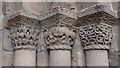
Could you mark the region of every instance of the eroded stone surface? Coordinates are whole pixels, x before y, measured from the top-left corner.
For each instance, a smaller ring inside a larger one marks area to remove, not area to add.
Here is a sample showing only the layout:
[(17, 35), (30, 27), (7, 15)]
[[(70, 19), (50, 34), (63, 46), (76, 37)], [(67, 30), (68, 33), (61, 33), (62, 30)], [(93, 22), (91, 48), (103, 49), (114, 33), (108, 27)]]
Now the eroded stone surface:
[(79, 32), (78, 34), (79, 31), (77, 31), (75, 43), (73, 46), (72, 53), (72, 66), (86, 66), (85, 53), (83, 49), (83, 47), (81, 43), (79, 42), (81, 41), (79, 36)]
[(44, 36), (45, 42), (49, 47), (49, 49), (71, 49), (71, 47), (74, 43), (75, 35), (75, 30), (74, 29), (70, 29), (66, 27), (64, 26), (66, 25), (57, 24), (59, 25), (54, 26), (50, 28), (44, 32), (45, 34), (45, 38)]
[(14, 49), (19, 49), (23, 48), (28, 49), (26, 48), (31, 49), (37, 48), (36, 47), (38, 44), (38, 42), (39, 30), (31, 27), (23, 26), (25, 25), (20, 25), (19, 27), (15, 29), (13, 28), (11, 31), (11, 38), (12, 42), (11, 40), (13, 47), (14, 45)]
[(82, 44), (85, 50), (94, 49), (109, 49), (110, 44), (111, 46), (112, 34), (112, 27), (103, 23), (97, 25), (96, 24), (94, 25), (95, 24), (87, 26), (86, 26), (81, 29), (80, 30), (80, 35)]
[[(49, 3), (3, 3), (3, 8), (1, 9), (0, 10), (3, 10), (3, 13), (5, 21), (1, 20), (0, 21), (0, 29), (2, 30), (7, 24), (7, 28), (11, 29), (13, 27), (18, 27), (18, 26), (27, 24), (27, 28), (29, 26), (35, 27), (35, 29), (37, 24), (37, 28), (42, 30), (44, 30), (40, 28), (43, 28), (47, 26), (47, 27), (52, 25), (57, 24), (60, 22), (62, 22), (73, 25), (75, 28), (79, 26), (80, 27), (86, 25), (96, 24), (103, 23), (109, 24), (112, 26), (116, 26), (118, 25), (114, 25), (118, 16), (117, 15), (118, 8), (118, 3), (109, 2), (105, 3), (91, 2), (87, 3), (89, 2), (82, 3), (84, 2), (78, 3), (79, 2), (69, 3), (55, 3), (51, 2)], [(64, 40), (64, 32), (65, 34), (65, 39), (72, 39), (67, 36), (73, 37), (72, 36), (75, 34), (70, 35), (68, 34), (72, 34), (68, 31), (72, 29), (67, 29), (67, 30), (60, 27), (60, 29), (56, 30), (60, 32), (56, 33), (55, 33), (56, 28), (52, 30), (53, 29), (49, 29), (52, 31), (50, 32), (48, 28), (48, 35), (45, 37), (49, 36), (49, 43), (46, 43), (51, 46), (54, 44), (60, 44), (60, 48), (59, 46), (50, 49), (64, 49), (64, 47), (61, 48), (61, 44), (64, 44), (69, 46), (71, 50), (72, 46), (73, 46), (73, 50), (72, 57), (68, 58), (69, 60), (59, 60), (58, 55), (59, 54), (55, 52), (51, 52), (52, 59), (56, 62), (58, 59), (60, 63), (61, 66), (62, 61), (66, 64), (64, 65), (70, 65), (68, 63), (71, 62), (73, 62), (73, 65), (80, 65), (80, 66), (84, 65), (84, 59), (87, 59), (88, 61), (88, 65), (93, 65), (93, 64), (97, 65), (99, 64), (103, 65), (107, 63), (106, 61), (108, 61), (106, 57), (108, 57), (107, 56), (105, 51), (98, 52), (100, 51), (91, 52), (93, 51), (85, 52), (87, 53), (89, 57), (85, 58), (84, 55), (85, 54), (83, 51), (84, 48), (80, 47), (82, 40), (74, 44), (74, 42), (69, 43)], [(118, 54), (116, 54), (117, 48), (120, 48), (116, 46), (119, 45), (115, 43), (117, 43), (116, 31), (115, 34), (113, 31), (113, 38), (111, 46), (108, 46), (106, 47), (108, 44), (109, 39), (106, 39), (107, 40), (107, 43), (104, 42), (106, 41), (100, 40), (101, 38), (105, 39), (105, 38), (110, 38), (108, 33), (104, 31), (104, 28), (100, 29), (99, 31), (99, 28), (96, 29), (96, 25), (92, 25), (95, 27), (87, 27), (89, 29), (85, 29), (91, 31), (91, 34), (100, 34), (98, 35), (89, 35), (90, 38), (88, 42), (85, 43), (85, 45), (88, 43), (92, 44), (96, 44), (90, 46), (90, 49), (105, 49), (109, 49), (108, 47), (110, 47), (110, 51), (111, 52), (109, 55), (110, 58), (109, 59), (110, 65), (116, 65), (118, 61)], [(39, 58), (38, 62), (33, 59), (34, 57), (35, 59), (35, 52), (29, 52), (25, 51), (17, 52), (17, 54), (18, 56), (16, 56), (20, 58), (16, 58), (19, 62), (15, 65), (19, 64), (24, 65), (34, 64), (34, 62), (37, 62), (39, 66), (40, 65), (47, 65), (47, 59), (46, 53), (48, 52), (44, 52), (44, 47), (40, 52), (38, 47), (38, 52), (37, 57)], [(0, 43), (2, 46), (3, 44), (3, 50), (8, 51), (2, 56), (5, 56), (3, 60), (5, 60), (4, 65), (13, 65), (12, 63), (12, 59), (10, 58), (14, 55), (8, 53), (9, 51), (13, 51), (13, 47), (11, 45), (9, 37), (9, 31), (8, 34), (6, 30), (5, 29), (6, 33), (3, 33), (3, 38), (1, 38), (4, 44)], [(63, 51), (61, 50), (60, 54), (62, 59), (69, 56), (70, 56), (69, 51), (64, 53), (65, 52), (61, 53)], [(26, 33), (24, 34), (21, 33), (23, 32), (19, 32), (19, 29), (19, 27), (17, 32), (16, 32), (19, 37), (23, 37), (20, 35), (25, 35), (26, 37)], [(43, 37), (41, 42), (41, 40), (39, 40), (38, 46), (42, 46), (42, 44), (45, 44)], [(17, 38), (17, 42), (14, 41), (14, 43), (22, 43), (20, 42), (24, 40), (18, 40), (23, 38)], [(95, 45), (97, 44), (105, 44), (105, 47), (106, 48), (103, 48), (103, 45)], [(91, 28), (94, 30), (98, 30), (97, 32), (93, 32), (92, 33)], [(58, 36), (61, 36), (61, 32), (64, 30), (63, 35), (62, 33), (62, 38)], [(28, 56), (30, 58), (23, 58), (24, 56)], [(99, 54), (101, 54), (104, 56), (99, 56)], [(83, 35), (86, 35), (86, 31), (84, 32), (85, 34)], [(25, 64), (26, 61), (30, 61)], [(33, 36), (32, 38), (36, 37), (37, 36)], [(64, 57), (63, 54), (67, 55)], [(53, 62), (50, 63), (53, 63), (57, 65), (57, 64)], [(97, 25), (97, 27), (99, 27), (101, 26)], [(101, 37), (101, 35), (105, 36), (103, 37)], [(42, 58), (44, 60), (39, 60)], [(1, 13), (0, 11), (0, 15), (2, 16)], [(15, 39), (17, 36), (13, 38)], [(7, 23), (8, 18), (9, 20)], [(53, 34), (50, 33), (54, 32)], [(67, 64), (67, 62), (64, 61), (68, 61), (68, 62)], [(115, 30), (119, 28), (114, 29)], [(22, 29), (20, 29), (20, 30), (24, 30)], [(57, 40), (57, 41), (55, 40), (56, 38)], [(97, 40), (97, 42), (94, 41)], [(69, 61), (71, 59), (72, 61)], [(6, 61), (7, 59), (8, 61), (8, 62)], [(1, 3), (0, 6), (1, 8)], [(2, 25), (4, 24), (5, 26)], [(101, 31), (100, 33), (98, 32)], [(31, 38), (26, 38), (29, 39)], [(100, 53), (103, 52), (105, 53)], [(18, 54), (22, 54), (20, 55), (19, 55)], [(99, 60), (102, 59), (104, 60)], [(103, 62), (105, 61), (106, 63)], [(41, 63), (44, 62), (46, 63)], [(92, 41), (91, 39), (92, 37)], [(91, 59), (90, 57), (91, 55)]]
[(9, 30), (5, 29), (3, 31), (3, 36), (2, 34), (3, 38), (3, 45), (2, 43), (3, 50), (9, 51), (13, 51), (13, 47), (11, 43), (10, 32)]
[(2, 60), (3, 62), (2, 56), (2, 52), (0, 52), (0, 67), (2, 67), (2, 62), (3, 64)]

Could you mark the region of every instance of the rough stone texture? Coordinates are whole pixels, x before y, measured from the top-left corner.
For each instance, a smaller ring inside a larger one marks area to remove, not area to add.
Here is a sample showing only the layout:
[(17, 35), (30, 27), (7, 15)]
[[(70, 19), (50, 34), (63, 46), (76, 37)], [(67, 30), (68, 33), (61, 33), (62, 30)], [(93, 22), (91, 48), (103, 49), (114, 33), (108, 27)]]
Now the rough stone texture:
[(20, 2), (3, 2), (3, 9), (2, 10), (4, 15), (7, 15), (5, 14), (10, 15), (11, 15), (11, 14), (16, 12), (20, 10), (21, 8), (22, 10), (22, 3)]
[(99, 50), (104, 49), (109, 49), (110, 44), (111, 46), (112, 34), (112, 26), (108, 25), (104, 23), (99, 23), (101, 24), (94, 24), (82, 27), (80, 30), (80, 34), (81, 42), (84, 48), (84, 50), (97, 50), (95, 49)]
[(3, 31), (3, 45), (2, 43), (3, 47), (3, 50), (12, 51), (13, 51), (13, 47), (11, 43), (10, 32), (9, 30), (5, 29)]
[(107, 50), (90, 50), (86, 51), (86, 60), (87, 66), (109, 66), (108, 57), (108, 55)]
[(52, 66), (71, 66), (71, 55), (69, 49), (68, 51), (66, 50), (51, 50), (50, 53), (50, 60), (49, 65)]
[[(8, 20), (8, 22), (7, 22), (5, 27), (12, 30), (15, 30), (15, 28), (20, 28), (20, 27), (23, 27), (23, 26), (27, 28), (36, 28), (37, 29), (38, 26), (41, 26), (39, 25), (38, 20), (33, 18), (31, 18), (23, 15), (18, 15), (18, 16), (16, 16), (11, 19)], [(8, 22), (10, 22), (8, 23)]]
[(3, 29), (3, 19), (2, 21), (3, 17), (2, 9), (3, 5), (2, 2), (0, 2), (0, 29)]
[(41, 13), (41, 11), (46, 11), (44, 12), (50, 11), (50, 8), (54, 8), (60, 6), (61, 7), (70, 9), (73, 8), (75, 9), (76, 7), (76, 3), (74, 2), (72, 3), (71, 1), (70, 3), (68, 2), (65, 3), (61, 2), (62, 3), (58, 2), (40, 2), (42, 3), (38, 2), (40, 3), (34, 2), (29, 3), (31, 2), (25, 2), (22, 4), (24, 9), (30, 11), (38, 13)]
[(86, 9), (89, 9), (91, 5), (92, 6), (99, 4), (96, 2), (89, 2), (89, 5), (88, 2), (76, 2), (77, 11), (79, 11), (79, 13), (78, 14), (82, 12)]
[(81, 43), (79, 42), (81, 41), (79, 36), (77, 32), (75, 43), (72, 50), (72, 66), (86, 66), (85, 57), (84, 51)]
[(113, 30), (112, 28), (113, 31), (112, 32), (113, 36), (111, 44), (111, 48), (110, 46), (111, 49), (109, 49), (113, 52), (118, 51), (118, 34), (119, 36), (118, 31), (118, 27), (120, 26), (113, 26)]
[(2, 60), (3, 62), (2, 57), (2, 40), (3, 42), (2, 38), (3, 39), (2, 35), (3, 29), (2, 31), (3, 27), (3, 21), (2, 20), (3, 16), (2, 9), (3, 5), (1, 1), (0, 3), (0, 67), (2, 67)]
[(15, 51), (14, 62), (14, 66), (36, 66), (36, 51), (30, 50), (17, 50)]
[(109, 60), (110, 66), (119, 66), (119, 52), (118, 51), (114, 51), (114, 52), (109, 51)]
[(44, 42), (44, 38), (43, 40), (44, 36), (44, 33), (42, 32), (40, 32), (38, 44), (37, 49), (37, 66), (48, 66), (49, 60), (48, 62), (49, 58), (48, 51), (47, 52), (47, 47)]
[(117, 2), (113, 3), (115, 2), (103, 2), (105, 3), (101, 2), (103, 3), (99, 2), (65, 2), (67, 3), (61, 2), (62, 3), (58, 2), (60, 3), (52, 2), (27, 2), (19, 3), (13, 2), (15, 3), (6, 3), (5, 7), (7, 7), (7, 9), (2, 12), (7, 12), (9, 14), (10, 13), (18, 10), (18, 11), (22, 9), (23, 10), (25, 10), (33, 12), (39, 14), (41, 14), (42, 11), (46, 11), (44, 12), (49, 11), (50, 11), (50, 8), (54, 8), (54, 7), (58, 6), (69, 9), (69, 10), (73, 9), (71, 10), (76, 10), (80, 12), (78, 13), (80, 13), (85, 10), (88, 9), (89, 9), (89, 7), (93, 6), (98, 4), (106, 6), (105, 7), (105, 11), (109, 13), (114, 16), (117, 16), (117, 12), (116, 12), (118, 8), (117, 9), (118, 5), (117, 7)]
[(75, 37), (75, 29), (71, 29), (65, 26), (67, 25), (64, 24), (60, 24), (53, 26), (45, 30), (47, 31), (44, 31), (44, 37), (46, 45), (50, 46), (49, 47), (49, 49), (61, 49), (59, 50), (64, 49), (71, 49), (74, 43)]
[(63, 8), (66, 8), (70, 10), (77, 10), (76, 7), (76, 2), (53, 2), (52, 5), (52, 7), (56, 7), (59, 6)]
[[(102, 18), (106, 20), (104, 22), (111, 25), (112, 26), (114, 26), (113, 32), (113, 37), (112, 44), (109, 51), (109, 58), (110, 66), (117, 66), (118, 64), (118, 57), (119, 59), (119, 63), (120, 61), (119, 53), (118, 53), (120, 49), (119, 49), (120, 47), (118, 46), (119, 44), (119, 40), (120, 38), (119, 33), (119, 25), (115, 25), (114, 25), (113, 20), (116, 21), (115, 19), (119, 18), (120, 16), (119, 3), (117, 2), (86, 2), (62, 3), (52, 3), (54, 2), (46, 3), (37, 3), (39, 2), (34, 3), (30, 2), (18, 3), (9, 3), (5, 2), (7, 3), (3, 3), (3, 7), (1, 2), (0, 7), (0, 27), (1, 30), (7, 26), (3, 24), (9, 23), (10, 25), (10, 22), (6, 22), (9, 21), (7, 20), (13, 18), (15, 19), (14, 21), (16, 23), (16, 21), (15, 20), (18, 19), (18, 18), (14, 16), (17, 16), (21, 18), (20, 15), (22, 15), (22, 21), (21, 21), (22, 23), (29, 18), (29, 22), (31, 21), (31, 17), (32, 18), (39, 20), (39, 24), (41, 25), (38, 25), (39, 29), (43, 30), (46, 26), (48, 27), (54, 24), (56, 24), (60, 22), (71, 23), (69, 24), (76, 28), (76, 26), (78, 27), (86, 25), (91, 25), (91, 24), (100, 22), (103, 20), (100, 20), (103, 15), (104, 17)], [(72, 55), (72, 65), (80, 65), (80, 66), (84, 65), (84, 58), (85, 60), (83, 49), (81, 45), (81, 41), (79, 40), (78, 42), (78, 39), (74, 45)], [(3, 47), (3, 50), (8, 53), (8, 52), (13, 51), (13, 49), (11, 45), (10, 40), (8, 34), (9, 36), (9, 31), (5, 30), (2, 31), (6, 31), (3, 34), (3, 39), (2, 37), (3, 45), (1, 42), (0, 45), (4, 46)], [(38, 62), (36, 63), (40, 63), (44, 61), (46, 64), (47, 59), (42, 55), (46, 55), (47, 54), (42, 52), (37, 54), (38, 55), (37, 58), (39, 58)], [(43, 39), (39, 41), (40, 43), (38, 46), (44, 45), (45, 44), (43, 38), (40, 39)], [(13, 64), (8, 62), (11, 62), (12, 60), (10, 59), (7, 63), (6, 59), (2, 59), (5, 60), (4, 64), (9, 65)], [(3, 53), (4, 54), (6, 58), (12, 57), (13, 56), (9, 56), (13, 53), (9, 54)], [(40, 58), (44, 58), (43, 59), (41, 62)], [(118, 38), (118, 45), (117, 43), (117, 36)], [(92, 62), (92, 58), (94, 59), (95, 58), (93, 56), (91, 59)], [(24, 16), (28, 17), (27, 18), (23, 17)], [(96, 52), (94, 55), (96, 54), (99, 55)], [(118, 28), (118, 33), (115, 31), (117, 31)], [(2, 13), (1, 11), (3, 11), (3, 15)], [(26, 20), (23, 21), (23, 19), (24, 19)], [(100, 16), (100, 17), (97, 16), (101, 15)], [(11, 23), (13, 23), (13, 21), (12, 21)], [(102, 11), (103, 13), (100, 12)], [(4, 15), (3, 17), (1, 16)], [(39, 46), (38, 49), (39, 51)], [(97, 0), (99, 1), (101, 0)], [(8, 17), (8, 19), (6, 18)], [(45, 62), (44, 60), (45, 58)], [(62, 61), (61, 59), (60, 61)], [(102, 6), (99, 6), (100, 5)], [(3, 18), (5, 19), (2, 19)], [(79, 20), (80, 19), (82, 20)], [(119, 21), (118, 22), (119, 24)], [(82, 22), (84, 23), (81, 23)], [(117, 35), (118, 34), (118, 37)], [(32, 59), (33, 61), (33, 58)], [(54, 58), (53, 59), (54, 61)], [(119, 64), (120, 66), (120, 63)]]
[(3, 16), (1, 16), (0, 19), (0, 29), (3, 29), (4, 25), (3, 26), (3, 22), (2, 19), (3, 21)]
[(3, 38), (3, 30), (0, 30), (0, 52), (2, 52), (2, 48)]
[(118, 9), (118, 2), (99, 2), (98, 4), (104, 5), (105, 7), (104, 8), (105, 10), (103, 11), (105, 11), (113, 16), (118, 17), (117, 13)]
[(117, 21), (118, 31), (118, 58), (119, 56), (118, 60), (119, 68), (120, 66), (120, 41), (119, 43), (120, 39), (120, 22), (119, 24), (120, 20), (120, 1), (118, 4), (118, 17), (119, 17)]
[(68, 23), (70, 25), (76, 25), (77, 27), (76, 23), (79, 23), (75, 20), (77, 19), (72, 18), (60, 13), (58, 13), (54, 15), (49, 17), (46, 19), (40, 21), (40, 24), (41, 28), (48, 27), (52, 26), (59, 23)]
[(21, 25), (16, 28), (12, 28), (11, 31), (11, 41), (14, 48), (15, 49), (36, 49), (36, 47), (38, 44), (38, 42), (39, 30), (35, 28), (26, 26), (25, 25)]
[(2, 42), (3, 42), (2, 38), (3, 38), (2, 34), (3, 30), (0, 30), (0, 67), (2, 67)]
[(3, 5), (1, 1), (0, 2), (0, 15), (4, 14), (2, 13), (2, 9)]
[(14, 59), (14, 53), (12, 52), (3, 51), (2, 54), (2, 66), (13, 66), (13, 65), (14, 61), (13, 63)]
[(119, 56), (118, 51), (118, 34), (119, 36), (118, 31), (118, 26), (114, 26), (116, 27), (113, 27), (113, 37), (110, 49), (109, 50), (109, 60), (110, 66), (118, 66), (119, 64), (118, 63), (118, 59), (119, 57), (118, 54)]
[(119, 24), (120, 19), (118, 19), (118, 53), (119, 61), (118, 59), (119, 65), (120, 68), (120, 41), (119, 43), (120, 39), (120, 22)]
[(0, 67), (2, 67), (3, 60), (2, 57), (2, 52), (0, 52)]
[(39, 12), (43, 10), (44, 11), (50, 11), (48, 9), (52, 7), (52, 4), (47, 2), (40, 2), (42, 3), (38, 2), (40, 3), (34, 2), (29, 3), (31, 2), (25, 2), (22, 4), (24, 9), (30, 11), (38, 13), (41, 13)]

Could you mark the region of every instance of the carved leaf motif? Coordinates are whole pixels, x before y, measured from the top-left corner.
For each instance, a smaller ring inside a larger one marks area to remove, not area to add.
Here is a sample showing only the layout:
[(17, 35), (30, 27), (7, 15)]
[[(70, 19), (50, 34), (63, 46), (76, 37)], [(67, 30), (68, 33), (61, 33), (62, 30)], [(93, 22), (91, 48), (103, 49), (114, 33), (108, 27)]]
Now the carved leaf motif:
[[(11, 30), (11, 37), (12, 41), (11, 41), (14, 46), (14, 48), (17, 48), (15, 49), (20, 48), (23, 46), (24, 46), (27, 48), (28, 47), (29, 49), (30, 46), (34, 47), (38, 45), (38, 39), (39, 33), (38, 29), (30, 27), (28, 27), (24, 25), (20, 25), (19, 27)], [(19, 48), (19, 46), (20, 46), (20, 47)], [(24, 48), (25, 47), (23, 47), (23, 48)]]

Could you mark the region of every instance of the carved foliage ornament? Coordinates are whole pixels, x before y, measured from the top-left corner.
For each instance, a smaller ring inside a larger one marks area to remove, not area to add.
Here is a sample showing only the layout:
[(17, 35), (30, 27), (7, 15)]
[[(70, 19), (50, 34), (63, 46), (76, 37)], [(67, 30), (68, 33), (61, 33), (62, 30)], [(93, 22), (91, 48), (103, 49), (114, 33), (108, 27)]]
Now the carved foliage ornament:
[(11, 37), (12, 41), (11, 41), (14, 46), (15, 49), (26, 48), (30, 48), (34, 49), (38, 44), (38, 40), (39, 30), (35, 28), (29, 27), (24, 25), (20, 25), (20, 26), (17, 27), (19, 28), (15, 28), (11, 29)]
[(111, 44), (112, 36), (112, 27), (106, 24), (102, 23), (98, 24), (100, 25), (96, 25), (96, 24), (83, 27), (84, 28), (80, 29), (80, 35), (82, 44), (84, 48), (85, 49), (89, 50), (90, 49), (109, 49), (109, 45)]
[(44, 38), (45, 42), (49, 47), (49, 49), (71, 49), (71, 47), (74, 43), (75, 35), (75, 30), (74, 29), (70, 29), (65, 26), (59, 25), (55, 26), (54, 26), (49, 29), (45, 31), (44, 32), (44, 36), (45, 34)]

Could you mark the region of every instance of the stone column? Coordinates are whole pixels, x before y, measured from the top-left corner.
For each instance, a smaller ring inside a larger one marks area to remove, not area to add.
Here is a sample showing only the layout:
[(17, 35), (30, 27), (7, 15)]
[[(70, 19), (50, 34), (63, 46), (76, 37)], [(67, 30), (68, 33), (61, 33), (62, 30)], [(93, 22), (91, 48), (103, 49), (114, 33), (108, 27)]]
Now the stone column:
[[(38, 41), (39, 45), (37, 47), (37, 66), (46, 66), (45, 68), (47, 68), (48, 64), (48, 59), (49, 55), (48, 57), (47, 45), (45, 45), (44, 38), (44, 33), (41, 31), (39, 35), (39, 43)], [(40, 67), (38, 67), (38, 68), (39, 68)]]
[(45, 37), (44, 35), (45, 42), (49, 47), (48, 48), (50, 52), (50, 60), (49, 65), (52, 66), (71, 66), (71, 50), (74, 43), (75, 35), (75, 31), (72, 29), (70, 29), (65, 26), (61, 25), (56, 25), (58, 26), (54, 26), (50, 28), (46, 31), (44, 32), (45, 34), (44, 33)]
[(11, 29), (11, 38), (12, 42), (11, 40), (13, 46), (14, 46), (15, 53), (14, 60), (14, 66), (35, 66), (36, 64), (36, 47), (38, 44), (38, 37), (39, 33), (38, 29), (31, 27), (23, 25), (20, 25), (16, 28)]
[[(81, 45), (81, 41), (79, 35), (79, 30), (77, 30), (76, 35), (76, 37), (74, 45), (72, 49), (72, 66), (78, 67), (81, 66), (81, 67), (85, 67), (86, 65), (85, 59), (85, 55), (82, 44)], [(74, 68), (75, 67), (73, 67), (73, 68)]]
[(112, 28), (111, 26), (104, 23), (99, 23), (101, 24), (96, 24), (85, 26), (80, 29), (80, 33), (81, 41), (85, 51), (86, 55), (86, 60), (87, 66), (107, 66), (107, 67), (109, 66), (108, 53), (109, 52), (107, 52), (111, 43), (112, 35)]
[(2, 65), (5, 66), (13, 66), (14, 58), (14, 50), (12, 44), (11, 44), (10, 31), (6, 29), (3, 29), (3, 32), (1, 36), (2, 38), (2, 56), (1, 54), (2, 58)]
[(42, 44), (37, 51), (37, 66), (48, 66), (48, 54), (47, 47), (43, 44)]

